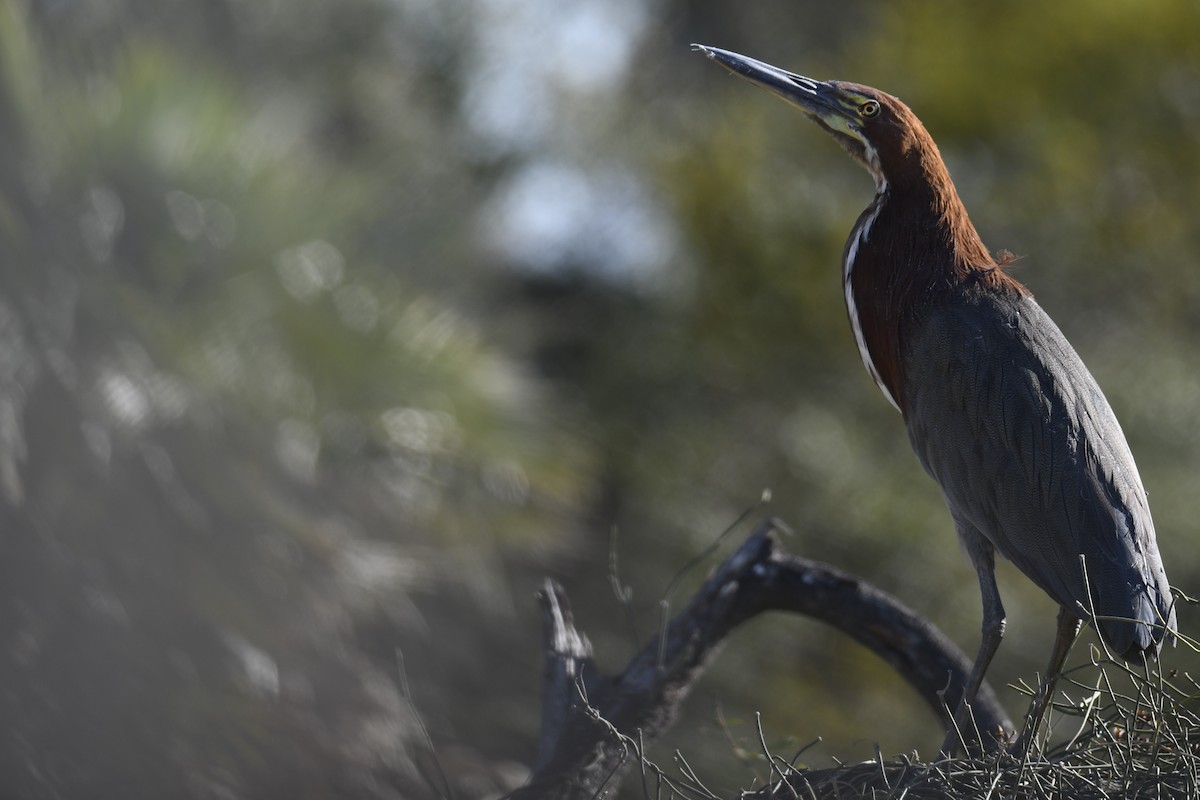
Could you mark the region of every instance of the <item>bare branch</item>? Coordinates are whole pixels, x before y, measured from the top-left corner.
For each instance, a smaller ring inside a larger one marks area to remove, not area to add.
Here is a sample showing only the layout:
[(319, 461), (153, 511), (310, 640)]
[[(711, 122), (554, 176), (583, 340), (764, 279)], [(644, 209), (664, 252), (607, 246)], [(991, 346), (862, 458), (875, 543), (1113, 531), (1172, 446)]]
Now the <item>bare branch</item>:
[[(888, 662), (912, 686), (944, 723), (949, 724), (949, 708), (956, 708), (972, 662), (934, 626), (889, 595), (866, 582), (826, 565), (782, 553), (777, 534), (783, 525), (773, 520), (764, 523), (710, 576), (683, 611), (665, 625), (659, 637), (645, 645), (616, 679), (603, 679), (596, 675), (587, 639), (575, 630), (564, 591), (550, 581), (541, 595), (547, 646), (542, 732), (531, 782), (508, 797), (589, 800), (614, 787), (616, 779), (642, 758), (642, 749), (669, 729), (683, 700), (726, 637), (738, 626), (766, 611), (790, 611), (822, 620), (854, 638)], [(985, 747), (995, 748), (994, 731), (1010, 732), (1013, 725), (986, 684), (980, 691), (972, 710)]]

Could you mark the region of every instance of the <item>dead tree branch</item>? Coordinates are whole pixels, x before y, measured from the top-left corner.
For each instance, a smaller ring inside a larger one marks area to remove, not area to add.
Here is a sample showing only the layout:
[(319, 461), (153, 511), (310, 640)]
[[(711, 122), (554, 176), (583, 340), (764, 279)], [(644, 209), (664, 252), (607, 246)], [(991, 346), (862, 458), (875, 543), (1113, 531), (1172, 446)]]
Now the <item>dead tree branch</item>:
[[(775, 521), (764, 522), (706, 581), (686, 608), (667, 625), (664, 639), (650, 641), (616, 678), (602, 678), (594, 668), (589, 641), (575, 629), (564, 591), (550, 580), (540, 594), (546, 643), (542, 729), (533, 773), (527, 785), (508, 796), (516, 800), (590, 800), (615, 787), (621, 775), (640, 760), (643, 748), (668, 730), (686, 696), (726, 636), (738, 626), (766, 611), (786, 611), (814, 617), (836, 627), (882, 657), (910, 684), (945, 724), (949, 724), (948, 708), (956, 708), (972, 662), (932, 624), (871, 584), (827, 565), (782, 553), (777, 532), (783, 527)], [(1013, 726), (990, 688), (983, 686), (972, 709), (985, 746), (995, 747), (993, 731), (1011, 731)]]

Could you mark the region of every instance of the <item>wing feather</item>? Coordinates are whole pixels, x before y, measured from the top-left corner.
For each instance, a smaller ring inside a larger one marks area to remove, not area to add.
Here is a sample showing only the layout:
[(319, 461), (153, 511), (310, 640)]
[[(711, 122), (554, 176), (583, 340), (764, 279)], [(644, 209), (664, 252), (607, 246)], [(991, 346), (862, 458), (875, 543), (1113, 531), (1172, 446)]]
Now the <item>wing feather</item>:
[[(1161, 646), (1163, 622), (1174, 628), (1174, 611), (1144, 489), (1120, 426), (1100, 388), (1059, 329), (1030, 296), (967, 290), (904, 331), (906, 422), (917, 457), (941, 487), (952, 514), (973, 524), (1004, 555), (1062, 606), (1128, 621), (1098, 620), (1101, 635), (1116, 652), (1132, 659)], [(1088, 569), (1086, 578), (1078, 560), (1082, 554)]]

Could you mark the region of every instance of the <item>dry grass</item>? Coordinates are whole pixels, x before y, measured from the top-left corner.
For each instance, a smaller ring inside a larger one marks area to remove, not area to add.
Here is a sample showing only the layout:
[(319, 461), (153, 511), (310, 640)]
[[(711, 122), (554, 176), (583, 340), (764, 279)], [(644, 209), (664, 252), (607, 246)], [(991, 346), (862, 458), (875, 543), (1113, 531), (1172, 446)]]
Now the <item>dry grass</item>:
[[(1063, 673), (1049, 718), (1050, 742), (1038, 741), (1024, 759), (1003, 753), (924, 762), (908, 758), (882, 759), (818, 770), (795, 765), (803, 754), (788, 759), (762, 748), (762, 768), (769, 762), (770, 780), (743, 792), (742, 798), (778, 798), (783, 800), (870, 799), (941, 800), (1069, 798), (1075, 800), (1099, 798), (1200, 798), (1200, 684), (1190, 675), (1169, 670), (1164, 675), (1150, 667), (1134, 668), (1094, 651), (1092, 661)], [(681, 756), (676, 753), (676, 770), (669, 772), (643, 761), (642, 790), (647, 799), (686, 798), (690, 800), (718, 800)]]

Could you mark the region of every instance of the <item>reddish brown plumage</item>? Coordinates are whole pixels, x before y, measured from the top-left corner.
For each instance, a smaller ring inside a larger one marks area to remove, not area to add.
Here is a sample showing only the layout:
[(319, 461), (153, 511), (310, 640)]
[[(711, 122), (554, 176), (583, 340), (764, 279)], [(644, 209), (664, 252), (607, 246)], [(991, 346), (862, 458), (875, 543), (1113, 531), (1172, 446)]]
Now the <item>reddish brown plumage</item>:
[[(879, 377), (902, 413), (905, 409), (901, 354), (906, 328), (919, 320), (920, 314), (965, 283), (976, 283), (982, 290), (1028, 294), (1028, 290), (1004, 271), (1002, 262), (995, 259), (984, 245), (961, 202), (934, 140), (911, 110), (897, 98), (869, 87), (838, 83), (838, 87), (879, 101), (883, 111), (862, 126), (876, 150), (855, 152), (853, 142), (846, 146), (875, 176), (881, 192), (864, 214), (847, 244), (845, 259), (854, 254), (848, 278), (863, 339)], [(869, 231), (855, 246), (860, 229), (869, 223)]]

